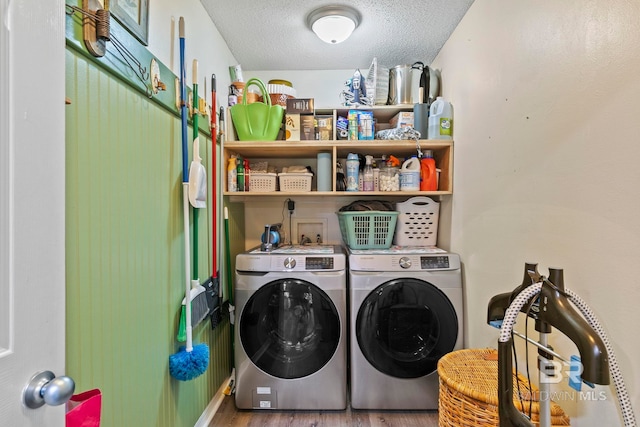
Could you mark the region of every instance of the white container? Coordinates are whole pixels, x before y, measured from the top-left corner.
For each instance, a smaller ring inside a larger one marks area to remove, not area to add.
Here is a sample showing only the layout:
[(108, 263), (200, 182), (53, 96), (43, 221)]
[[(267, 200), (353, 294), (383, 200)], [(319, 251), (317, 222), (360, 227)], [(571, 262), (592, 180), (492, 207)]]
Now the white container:
[(435, 246), (437, 242), (439, 211), (439, 203), (428, 197), (423, 196), (419, 196), (408, 199), (404, 202), (396, 204), (396, 209), (399, 213), (395, 230), (393, 244), (401, 246)]
[(419, 191), (420, 187), (420, 160), (416, 157), (412, 157), (404, 162), (400, 171), (400, 191)]
[(250, 174), (249, 187), (249, 192), (276, 192), (276, 183), (277, 173), (260, 173), (254, 172)]
[(313, 174), (311, 173), (304, 173), (279, 173), (278, 178), (280, 186), (280, 192), (307, 192), (311, 191), (311, 186)]
[(346, 176), (347, 182), (346, 187), (346, 191), (358, 191), (359, 187), (359, 160), (357, 154), (350, 153), (347, 158), (346, 163)]
[(452, 139), (453, 127), (453, 110), (451, 104), (441, 97), (437, 97), (437, 99), (431, 104), (429, 113), (428, 126), (428, 139)]

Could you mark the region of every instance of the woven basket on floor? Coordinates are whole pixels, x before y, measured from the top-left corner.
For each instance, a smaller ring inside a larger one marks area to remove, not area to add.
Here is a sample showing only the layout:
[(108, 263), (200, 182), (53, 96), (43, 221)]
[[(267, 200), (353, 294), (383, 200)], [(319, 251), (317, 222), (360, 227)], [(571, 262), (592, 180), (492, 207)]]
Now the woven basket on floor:
[[(476, 427), (499, 426), (498, 403), (498, 373), (497, 350), (491, 349), (466, 349), (449, 353), (440, 359), (438, 365), (438, 372), (440, 379), (439, 406), (439, 427), (446, 426), (457, 427), (464, 426)], [(528, 382), (524, 376), (518, 373), (517, 380), (514, 374), (513, 394), (515, 407), (525, 413), (529, 413), (529, 395)], [(551, 406), (551, 421), (553, 426), (570, 426), (570, 421), (560, 406), (552, 401)], [(539, 417), (538, 389), (532, 385), (534, 400), (531, 405), (532, 421), (537, 425)], [(522, 403), (517, 396), (523, 395)]]

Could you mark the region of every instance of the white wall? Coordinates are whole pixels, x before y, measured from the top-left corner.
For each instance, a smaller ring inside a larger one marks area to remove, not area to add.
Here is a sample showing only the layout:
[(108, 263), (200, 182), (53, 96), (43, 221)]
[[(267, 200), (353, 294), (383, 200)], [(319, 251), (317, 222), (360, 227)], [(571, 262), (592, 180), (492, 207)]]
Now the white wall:
[[(443, 93), (454, 105), (455, 168), (453, 204), (451, 208), (451, 249), (462, 256), (466, 289), (468, 346), (475, 347), (496, 346), (497, 331), (485, 325), (486, 303), (493, 295), (513, 289), (521, 280), (525, 262), (539, 262), (541, 274), (548, 275), (548, 267), (564, 268), (565, 284), (588, 302), (607, 329), (636, 409), (640, 408), (640, 368), (637, 363), (640, 346), (635, 330), (640, 320), (640, 290), (635, 267), (640, 252), (639, 185), (640, 83), (638, 46), (640, 42), (640, 3), (620, 0), (605, 2), (576, 0), (504, 1), (486, 0), (475, 2), (432, 65), (442, 70)], [(606, 401), (559, 402), (572, 413), (572, 427), (621, 425), (613, 386), (598, 388), (607, 392)], [(555, 331), (552, 344), (567, 354), (575, 353), (575, 347)]]
[[(314, 103), (316, 108), (326, 108), (330, 109), (340, 106), (340, 97), (339, 95), (344, 88), (345, 81), (352, 77), (355, 70), (325, 70), (321, 71), (297, 70), (287, 70), (285, 71), (251, 71), (245, 72), (245, 80), (252, 77), (256, 77), (261, 79), (265, 83), (272, 79), (282, 79), (290, 81), (296, 92), (296, 96), (300, 98), (314, 98)], [(370, 64), (364, 64), (360, 71), (364, 73), (367, 71)]]
[(198, 80), (201, 96), (203, 92), (203, 80), (206, 76), (207, 92), (206, 96), (207, 104), (211, 103), (210, 86), (211, 74), (215, 72), (217, 83), (217, 106), (227, 106), (227, 88), (230, 83), (229, 66), (235, 64), (236, 60), (199, 0), (184, 0), (179, 2), (168, 0), (157, 0), (150, 3), (149, 20), (149, 39), (148, 50), (154, 54), (159, 60), (172, 70), (174, 74), (179, 75), (179, 44), (178, 23), (180, 16), (184, 17), (185, 23), (185, 57), (187, 82), (190, 87), (192, 83), (192, 64), (194, 59), (198, 59)]

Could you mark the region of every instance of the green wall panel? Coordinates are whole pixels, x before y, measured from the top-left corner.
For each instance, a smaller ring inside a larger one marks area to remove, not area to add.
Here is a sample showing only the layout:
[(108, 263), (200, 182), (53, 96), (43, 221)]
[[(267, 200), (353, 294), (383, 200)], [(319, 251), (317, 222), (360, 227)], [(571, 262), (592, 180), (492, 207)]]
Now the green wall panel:
[[(97, 63), (69, 47), (66, 52), (66, 95), (72, 102), (66, 109), (66, 184), (67, 354), (67, 374), (76, 379), (78, 392), (99, 387), (103, 394), (102, 427), (138, 426), (185, 427), (194, 424), (231, 370), (229, 324), (227, 318), (213, 331), (207, 321), (194, 329), (194, 343), (208, 343), (211, 353), (210, 366), (203, 376), (188, 382), (179, 382), (168, 374), (168, 357), (178, 351), (176, 336), (180, 304), (184, 294), (184, 260), (182, 212), (180, 118), (165, 107), (149, 100), (143, 93), (124, 83)], [(211, 274), (209, 264), (208, 212), (205, 208), (199, 216), (199, 275), (203, 280)], [(204, 157), (206, 147), (210, 151), (210, 140), (200, 146)]]

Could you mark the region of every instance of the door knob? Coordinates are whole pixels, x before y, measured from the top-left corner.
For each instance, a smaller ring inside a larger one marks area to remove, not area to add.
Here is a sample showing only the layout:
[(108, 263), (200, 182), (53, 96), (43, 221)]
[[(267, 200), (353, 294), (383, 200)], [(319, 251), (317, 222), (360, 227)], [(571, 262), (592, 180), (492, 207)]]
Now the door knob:
[(52, 406), (60, 405), (66, 403), (71, 397), (75, 389), (75, 383), (72, 378), (65, 376), (55, 377), (54, 373), (50, 371), (43, 371), (34, 375), (29, 382), (23, 392), (23, 399), (26, 406), (32, 409), (36, 409), (46, 404)]

